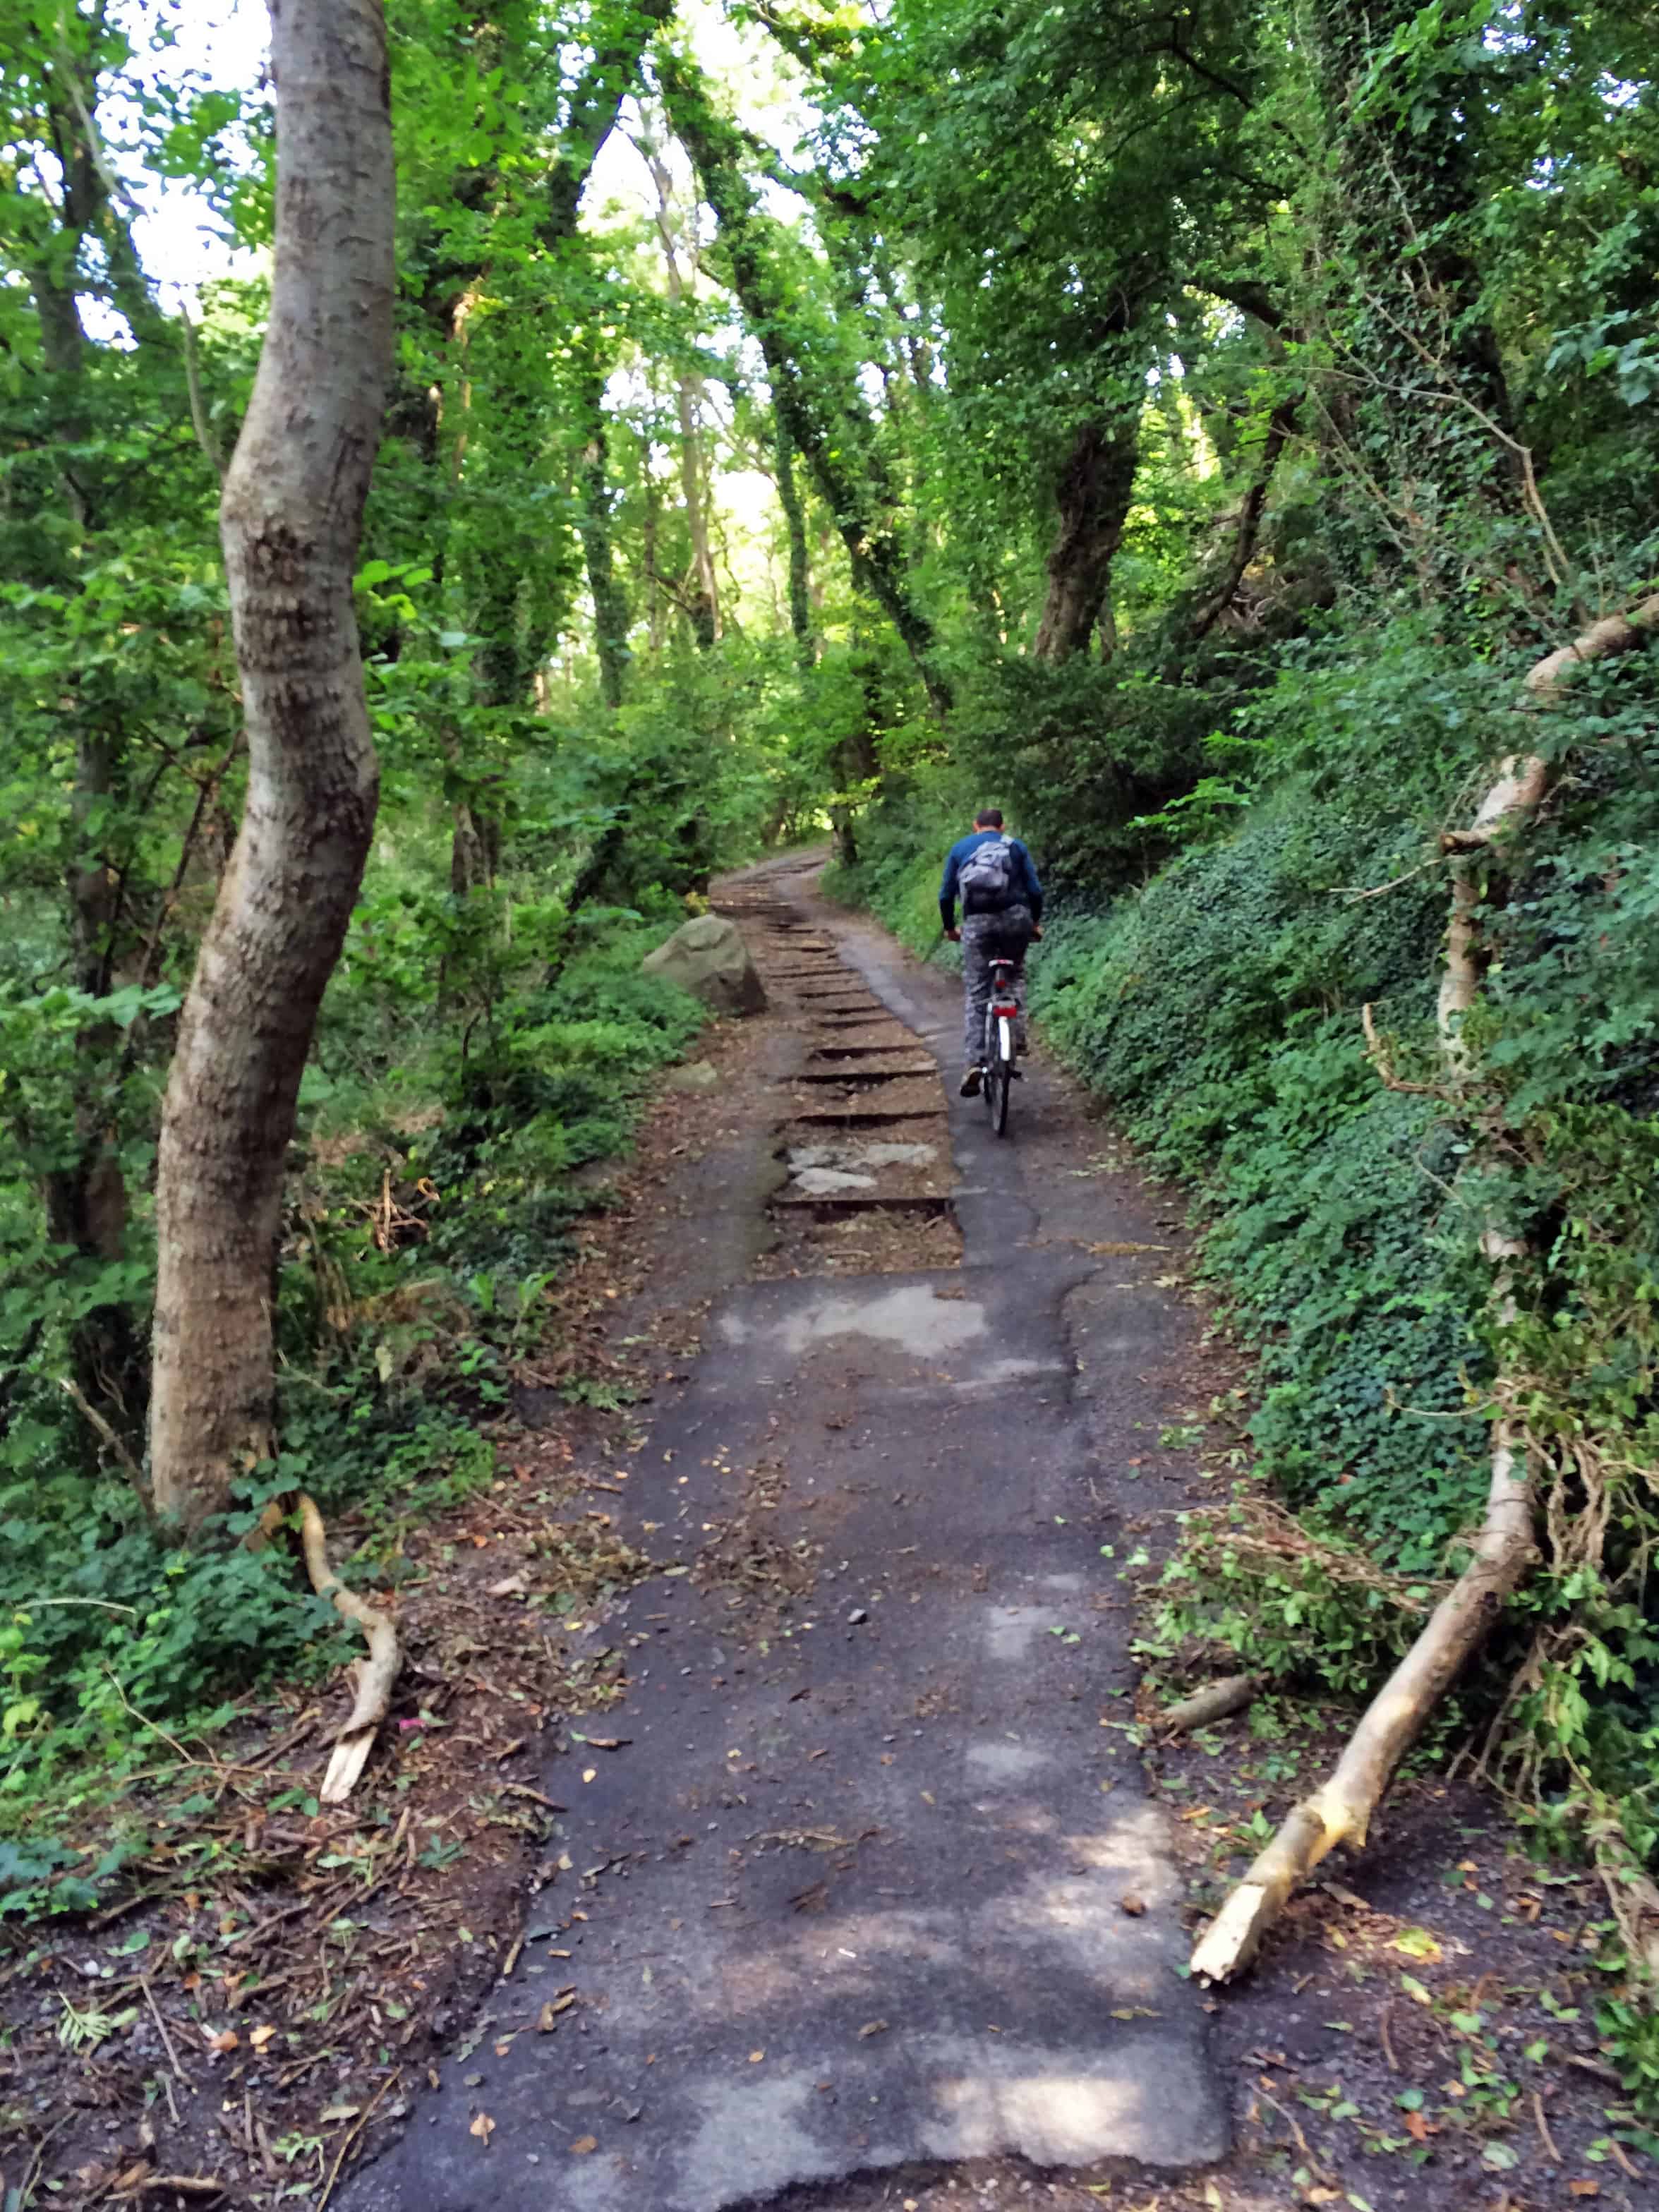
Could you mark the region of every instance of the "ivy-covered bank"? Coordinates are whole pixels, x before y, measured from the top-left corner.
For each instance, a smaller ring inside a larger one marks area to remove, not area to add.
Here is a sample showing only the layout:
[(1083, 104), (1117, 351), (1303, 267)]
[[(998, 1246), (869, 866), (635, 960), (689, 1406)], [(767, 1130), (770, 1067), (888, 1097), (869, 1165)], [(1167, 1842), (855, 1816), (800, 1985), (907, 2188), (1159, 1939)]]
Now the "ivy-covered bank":
[[(1439, 832), (1467, 817), (1484, 767), (1513, 744), (1520, 664), (1460, 665), (1405, 620), (1367, 641), (1297, 653), (1268, 686), (1235, 693), (1202, 804), (1139, 818), (1133, 829), (1166, 860), (1134, 884), (1100, 840), (1093, 862), (1063, 864), (1044, 943), (1033, 956), (1033, 1002), (1045, 1042), (1103, 1096), (1151, 1164), (1194, 1191), (1206, 1270), (1237, 1330), (1261, 1350), (1257, 1475), (1315, 1541), (1282, 1546), (1248, 1501), (1191, 1519), (1165, 1594), (1164, 1635), (1232, 1646), (1255, 1668), (1353, 1694), (1375, 1686), (1483, 1511), (1493, 1376), (1517, 1374), (1543, 1480), (1544, 1559), (1463, 1688), (1466, 1717), (1497, 1725), (1492, 1760), (1551, 1843), (1599, 1858), (1614, 1907), (1645, 1882), (1659, 1843), (1659, 1735), (1651, 1708), (1659, 1613), (1646, 1569), (1659, 1528), (1659, 840), (1655, 834), (1659, 655), (1586, 672), (1555, 797), (1507, 880), (1492, 867), (1483, 914), (1492, 951), (1474, 1094), (1454, 1101), (1441, 1082), (1434, 1016), (1449, 892)], [(937, 947), (936, 858), (975, 803), (1024, 781), (1013, 753), (1001, 781), (987, 757), (979, 784), (914, 781), (860, 824), (859, 864), (837, 872), (840, 896), (866, 901), (919, 951)], [(1525, 1234), (1534, 1254), (1512, 1316), (1495, 1321), (1478, 1232), (1493, 1215)], [(1087, 799), (1030, 789), (1013, 824), (1046, 860), (1049, 839), (1074, 857)], [(1659, 2042), (1626, 2010), (1626, 2057), (1659, 2091)], [(1384, 1075), (1368, 1056), (1361, 1012), (1369, 1004), (1383, 1047)]]

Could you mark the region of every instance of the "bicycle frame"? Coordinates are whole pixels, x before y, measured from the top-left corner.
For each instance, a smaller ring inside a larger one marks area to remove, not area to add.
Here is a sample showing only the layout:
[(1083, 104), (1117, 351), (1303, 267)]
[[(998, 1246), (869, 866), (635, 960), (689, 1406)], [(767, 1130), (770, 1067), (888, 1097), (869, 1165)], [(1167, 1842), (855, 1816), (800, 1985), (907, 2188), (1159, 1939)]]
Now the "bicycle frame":
[(988, 1057), (994, 1056), (1012, 1062), (1013, 1058), (1014, 1024), (1018, 1022), (1019, 1010), (1013, 985), (1014, 963), (1005, 959), (994, 959), (991, 963), (991, 999), (988, 1012)]

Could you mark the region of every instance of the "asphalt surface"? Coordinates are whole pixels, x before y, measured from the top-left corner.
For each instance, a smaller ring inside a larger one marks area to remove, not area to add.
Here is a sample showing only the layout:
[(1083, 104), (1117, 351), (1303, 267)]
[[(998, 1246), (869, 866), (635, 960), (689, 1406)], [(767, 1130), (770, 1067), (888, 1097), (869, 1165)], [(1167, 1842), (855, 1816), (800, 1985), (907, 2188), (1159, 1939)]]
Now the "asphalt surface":
[[(1165, 1832), (1120, 1727), (1135, 1675), (1114, 1564), (1145, 1491), (1123, 1468), (1172, 1415), (1159, 1364), (1193, 1321), (1158, 1282), (1158, 1227), (1140, 1200), (1052, 1133), (1058, 1097), (1036, 1063), (1015, 1097), (1013, 1141), (997, 1142), (978, 1107), (954, 1100), (957, 987), (908, 960), (882, 933), (819, 906), (798, 861), (738, 878), (731, 900), (770, 936), (773, 975), (799, 910), (823, 949), (768, 988), (799, 1015), (803, 1053), (832, 1036), (869, 1035), (910, 1083), (930, 1056), (951, 1077), (944, 1177), (963, 1238), (960, 1267), (729, 1283), (715, 1301), (690, 1382), (659, 1405), (629, 1480), (629, 1533), (675, 1569), (635, 1588), (603, 1625), (603, 1641), (631, 1650), (629, 1701), (576, 1727), (568, 1754), (550, 1758), (542, 1787), (562, 1807), (519, 1963), (418, 2100), (402, 2139), (337, 2196), (343, 2212), (713, 2212), (915, 2162), (1013, 2154), (1040, 2168), (1192, 2168), (1226, 2152), (1225, 2103), (1204, 2056), (1205, 2014), (1177, 1969), (1187, 1952)], [(776, 1127), (702, 1178), (708, 1249), (743, 1253), (780, 1180)], [(921, 1105), (892, 1119), (924, 1129)]]

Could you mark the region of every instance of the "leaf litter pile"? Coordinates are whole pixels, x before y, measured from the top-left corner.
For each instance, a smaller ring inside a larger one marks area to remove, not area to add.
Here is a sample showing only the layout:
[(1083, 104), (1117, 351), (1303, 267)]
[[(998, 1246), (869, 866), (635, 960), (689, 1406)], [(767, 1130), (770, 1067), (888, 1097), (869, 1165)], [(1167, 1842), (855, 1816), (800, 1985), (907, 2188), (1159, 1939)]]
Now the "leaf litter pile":
[[(100, 1888), (97, 1909), (7, 1927), (0, 1966), (0, 2206), (300, 2206), (322, 2212), (339, 2181), (447, 2057), (464, 2063), (480, 2033), (557, 2033), (580, 2012), (579, 1989), (530, 1987), (454, 2040), (489, 1989), (513, 1990), (527, 1895), (561, 1884), (580, 1895), (580, 1875), (550, 1841), (561, 1807), (535, 1784), (565, 1715), (599, 1711), (624, 1693), (621, 1655), (568, 1648), (614, 1594), (660, 1567), (626, 1540), (593, 1494), (622, 1492), (632, 1421), (624, 1409), (693, 1353), (684, 1313), (662, 1312), (648, 1334), (616, 1349), (615, 1318), (650, 1276), (650, 1257), (635, 1247), (636, 1199), (684, 1135), (684, 1102), (667, 1100), (652, 1117), (613, 1210), (588, 1229), (519, 1375), (536, 1427), (504, 1420), (491, 1431), (499, 1470), (491, 1486), (399, 1536), (396, 1595), (373, 1589), (385, 1553), (361, 1553), (349, 1578), (395, 1616), (405, 1661), (371, 1765), (345, 1805), (325, 1808), (316, 1795), (332, 1740), (351, 1703), (349, 1681), (268, 1690), (212, 1741), (168, 1742), (167, 1760), (121, 1808), (146, 1841)], [(703, 1571), (744, 1581), (758, 1565), (746, 1530), (718, 1530), (733, 1553)], [(70, 1876), (97, 1874), (112, 1836), (89, 1833)], [(343, 1516), (329, 1534), (341, 1558), (370, 1532)], [(588, 1733), (573, 1747), (598, 1758), (611, 1740)]]

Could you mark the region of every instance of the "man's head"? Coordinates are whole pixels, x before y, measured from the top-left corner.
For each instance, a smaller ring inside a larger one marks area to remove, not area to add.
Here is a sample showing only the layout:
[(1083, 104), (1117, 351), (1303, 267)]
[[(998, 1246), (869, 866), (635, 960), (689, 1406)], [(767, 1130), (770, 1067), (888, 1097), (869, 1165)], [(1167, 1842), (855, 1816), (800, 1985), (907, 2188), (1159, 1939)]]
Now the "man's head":
[(975, 817), (975, 829), (979, 830), (1001, 830), (1004, 823), (1003, 813), (999, 808), (988, 807), (979, 810)]

